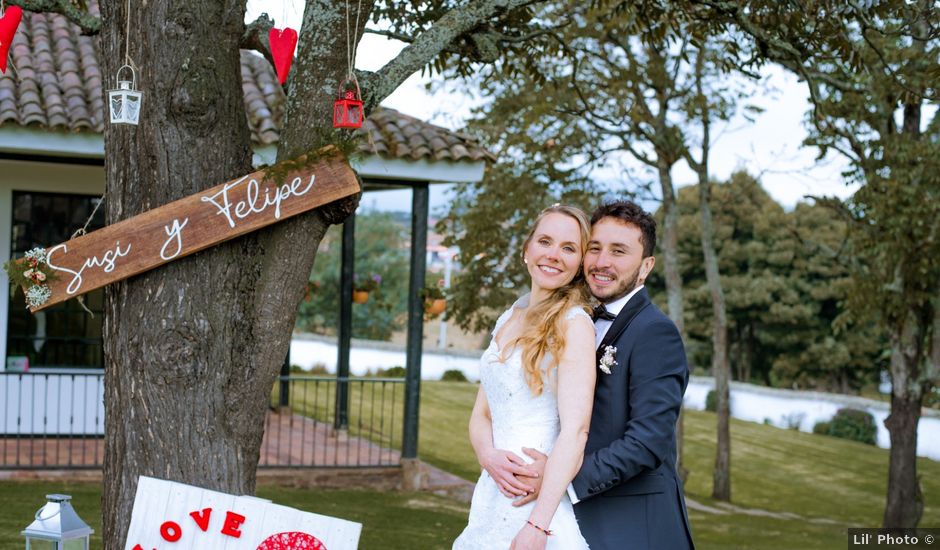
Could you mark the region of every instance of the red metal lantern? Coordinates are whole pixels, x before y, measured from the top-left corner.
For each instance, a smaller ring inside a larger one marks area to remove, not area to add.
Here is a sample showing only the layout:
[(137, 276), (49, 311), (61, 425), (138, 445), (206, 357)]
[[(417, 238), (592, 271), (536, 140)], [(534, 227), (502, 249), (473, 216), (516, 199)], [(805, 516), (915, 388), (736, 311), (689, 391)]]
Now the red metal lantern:
[[(356, 129), (361, 127), (363, 122), (363, 104), (358, 83), (354, 78), (347, 78), (341, 83), (338, 94), (339, 98), (334, 103), (334, 117), (333, 124), (334, 128)], [(354, 90), (350, 88), (350, 84), (354, 85)]]

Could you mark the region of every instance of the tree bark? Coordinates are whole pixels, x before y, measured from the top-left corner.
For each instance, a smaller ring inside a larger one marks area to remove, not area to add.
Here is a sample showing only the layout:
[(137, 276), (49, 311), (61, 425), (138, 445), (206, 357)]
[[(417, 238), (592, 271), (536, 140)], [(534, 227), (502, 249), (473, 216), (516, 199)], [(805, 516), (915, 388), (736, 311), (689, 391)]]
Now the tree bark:
[[(240, 494), (253, 492), (267, 397), (275, 372), (253, 358), (254, 328), (255, 290), (262, 276), (257, 261), (264, 252), (253, 237), (232, 241), (106, 288), (104, 327), (106, 425), (102, 506), (104, 548), (123, 548), (139, 475), (148, 475)], [(101, 46), (103, 75), (114, 75), (124, 62), (124, 40), (131, 40), (130, 54), (138, 67), (143, 98), (140, 126), (105, 126), (107, 217), (111, 224), (251, 171), (251, 143), (246, 117), (231, 114), (244, 112), (238, 43), (244, 28), (244, 6), (241, 0), (133, 4), (130, 16), (131, 37), (124, 37), (126, 1), (103, 0)], [(286, 350), (283, 337), (271, 343), (282, 359)]]
[(659, 154), (658, 169), (662, 195), (662, 205), (664, 214), (662, 232), (662, 242), (663, 262), (666, 285), (667, 297), (668, 315), (678, 328), (681, 336), (685, 339), (684, 320), (684, 312), (682, 292), (682, 281), (678, 255), (678, 210), (671, 172), (671, 164)]
[(699, 205), (701, 220), (701, 240), (707, 284), (709, 288), (713, 308), (712, 331), (713, 346), (712, 369), (716, 385), (717, 438), (712, 497), (717, 500), (731, 501), (731, 487), (730, 394), (729, 385), (731, 374), (729, 358), (728, 329), (725, 300), (721, 283), (718, 259), (714, 243), (713, 219), (710, 207), (711, 185), (709, 177), (710, 129), (712, 108), (703, 90), (706, 51), (699, 47), (695, 62), (695, 84), (699, 122), (702, 128), (701, 159), (695, 160), (687, 149), (684, 157), (697, 174), (699, 193)]
[(892, 348), (891, 363), (892, 385), (891, 411), (885, 422), (890, 438), (890, 444), (887, 497), (882, 527), (899, 528), (915, 528), (922, 517), (924, 503), (917, 472), (916, 454), (917, 442), (917, 428), (921, 414), (922, 388), (917, 379), (918, 363), (921, 357), (919, 327), (911, 325), (918, 322), (912, 314), (903, 322), (898, 323), (892, 335)]
[[(659, 178), (663, 197), (662, 202), (664, 216), (662, 238), (663, 261), (666, 284), (668, 312), (669, 317), (676, 325), (683, 340), (685, 342), (684, 320), (682, 290), (682, 281), (678, 258), (678, 209), (671, 174), (671, 164), (659, 153), (658, 158)], [(683, 465), (684, 415), (683, 410), (681, 406), (676, 426), (677, 456), (677, 471), (684, 484), (689, 472)]]
[(731, 374), (728, 356), (726, 308), (713, 238), (713, 225), (709, 202), (710, 194), (710, 181), (699, 176), (700, 208), (702, 224), (701, 239), (707, 282), (711, 296), (713, 308), (712, 334), (713, 340), (712, 369), (715, 377), (717, 401), (717, 443), (712, 496), (715, 500), (731, 501), (731, 479), (730, 474), (731, 452), (730, 429), (730, 397), (729, 382)]

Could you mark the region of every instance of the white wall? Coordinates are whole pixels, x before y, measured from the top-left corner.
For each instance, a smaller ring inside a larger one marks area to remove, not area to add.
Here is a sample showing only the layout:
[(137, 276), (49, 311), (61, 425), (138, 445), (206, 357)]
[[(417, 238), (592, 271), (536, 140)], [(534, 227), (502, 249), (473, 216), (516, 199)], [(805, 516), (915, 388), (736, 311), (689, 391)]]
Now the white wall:
[[(883, 423), (891, 410), (888, 403), (858, 397), (815, 392), (778, 389), (733, 382), (731, 386), (731, 399), (730, 404), (732, 417), (755, 422), (767, 423), (780, 428), (798, 427), (799, 431), (810, 432), (817, 422), (830, 420), (840, 408), (848, 407), (867, 411), (874, 416), (877, 429), (876, 442), (880, 448), (890, 448), (889, 433)], [(940, 460), (940, 411), (926, 409), (918, 426), (918, 455)], [(714, 388), (714, 379), (706, 377), (694, 377), (686, 392), (684, 404), (687, 409), (704, 410), (707, 393)]]
[[(290, 351), (290, 363), (309, 369), (319, 364), (325, 366), (328, 372), (335, 373), (337, 360), (337, 344), (327, 339), (309, 336), (297, 335), (292, 339)], [(385, 369), (396, 366), (405, 366), (406, 355), (402, 349), (396, 349), (392, 346), (387, 346), (388, 350), (371, 347), (359, 346), (354, 343), (350, 352), (350, 371), (352, 375), (363, 376), (380, 368)], [(468, 379), (475, 381), (479, 379), (479, 356), (467, 356), (426, 351), (422, 355), (421, 378), (428, 380), (439, 380), (444, 371), (454, 369), (462, 371)]]
[[(0, 160), (0, 257), (5, 261), (10, 258), (11, 250), (12, 195), (14, 191), (31, 191), (78, 194), (99, 196), (104, 192), (104, 167), (18, 161)], [(0, 357), (6, 358), (6, 342), (9, 300), (9, 292), (3, 291), (0, 296)], [(10, 287), (5, 273), (0, 270), (0, 284), (5, 290)], [(0, 366), (0, 370), (7, 368), (5, 359)], [(60, 243), (46, 243), (50, 246)]]

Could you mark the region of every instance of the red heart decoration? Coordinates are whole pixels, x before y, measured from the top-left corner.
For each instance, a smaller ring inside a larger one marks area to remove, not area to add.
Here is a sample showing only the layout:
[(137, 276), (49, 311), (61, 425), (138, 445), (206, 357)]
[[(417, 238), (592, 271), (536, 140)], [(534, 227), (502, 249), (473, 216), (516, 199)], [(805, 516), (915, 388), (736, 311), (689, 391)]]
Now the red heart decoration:
[(280, 29), (272, 28), (269, 32), (269, 44), (279, 82), (283, 85), (285, 84), (293, 59), (294, 52), (298, 41), (298, 35), (296, 31), (290, 28)]
[(327, 550), (324, 544), (315, 537), (302, 532), (283, 532), (271, 536), (264, 540), (257, 548), (257, 550)]
[(5, 72), (7, 67), (9, 50), (12, 45), (14, 36), (22, 18), (22, 9), (17, 6), (8, 6), (1, 18), (0, 16), (0, 71)]

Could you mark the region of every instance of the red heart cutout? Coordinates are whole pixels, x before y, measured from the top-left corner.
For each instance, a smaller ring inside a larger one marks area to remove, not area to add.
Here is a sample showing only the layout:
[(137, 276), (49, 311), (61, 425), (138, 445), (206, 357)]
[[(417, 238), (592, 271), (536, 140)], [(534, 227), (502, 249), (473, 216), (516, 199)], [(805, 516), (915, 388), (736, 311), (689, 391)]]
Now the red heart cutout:
[(294, 52), (298, 41), (298, 35), (296, 31), (290, 28), (281, 29), (273, 28), (269, 31), (269, 44), (279, 82), (283, 85), (285, 84), (293, 59)]
[(22, 18), (22, 9), (17, 6), (8, 6), (1, 18), (0, 16), (0, 71), (5, 72), (7, 67), (9, 50), (12, 45), (14, 36)]
[(257, 550), (327, 550), (324, 544), (315, 537), (302, 532), (283, 532), (271, 536), (264, 540), (257, 548)]

